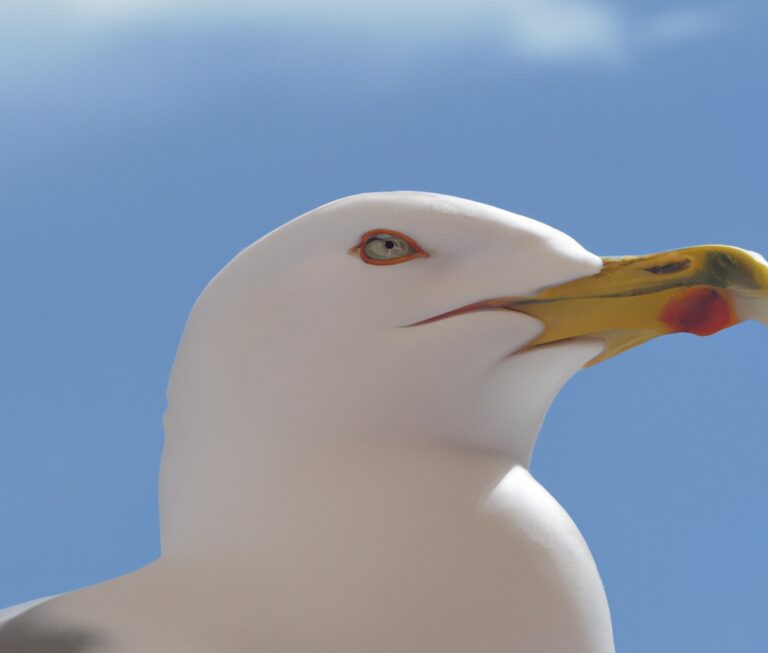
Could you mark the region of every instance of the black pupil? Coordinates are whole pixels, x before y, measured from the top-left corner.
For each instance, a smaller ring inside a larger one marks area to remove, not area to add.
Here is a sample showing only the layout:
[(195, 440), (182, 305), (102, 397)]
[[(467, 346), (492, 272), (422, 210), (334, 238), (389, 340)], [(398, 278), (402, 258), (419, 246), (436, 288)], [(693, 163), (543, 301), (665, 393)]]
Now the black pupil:
[(385, 244), (386, 249), (391, 249), (395, 248), (395, 242), (392, 240), (387, 240), (386, 239)]

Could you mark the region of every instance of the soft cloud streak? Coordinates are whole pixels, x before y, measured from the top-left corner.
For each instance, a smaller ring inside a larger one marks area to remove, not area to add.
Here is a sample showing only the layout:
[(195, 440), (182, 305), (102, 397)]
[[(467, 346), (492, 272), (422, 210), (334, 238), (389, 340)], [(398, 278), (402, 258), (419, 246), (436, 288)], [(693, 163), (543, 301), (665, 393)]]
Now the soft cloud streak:
[(649, 44), (656, 45), (687, 41), (711, 36), (724, 29), (728, 22), (727, 17), (723, 12), (714, 10), (685, 10), (680, 9), (666, 11), (655, 16), (645, 24), (645, 37)]
[(671, 9), (648, 16), (633, 16), (614, 2), (591, 0), (509, 0), (508, 7), (511, 24), (512, 49), (519, 55), (531, 59), (554, 62), (567, 62), (589, 61), (613, 64), (637, 57), (652, 49), (712, 36), (726, 28), (728, 22), (723, 12), (707, 9)]
[[(454, 42), (458, 38), (507, 39), (512, 55), (519, 59), (552, 63), (616, 63), (636, 58), (653, 49), (714, 35), (726, 26), (723, 14), (709, 9), (668, 9), (649, 16), (634, 15), (616, 0), (476, 0), (470, 3), (465, 0), (392, 0), (376, 5), (364, 0), (157, 0), (37, 0), (35, 13), (39, 16), (42, 8), (56, 17), (88, 30), (121, 29), (159, 21), (250, 22), (261, 25), (286, 23), (312, 26), (319, 31), (354, 29), (361, 34), (386, 37), (403, 35), (415, 43), (437, 44)], [(0, 18), (33, 14), (21, 0), (6, 0), (5, 8), (0, 10)]]
[(603, 3), (568, 0), (510, 0), (508, 8), (510, 19), (512, 48), (519, 54), (526, 57), (545, 60), (614, 59), (619, 57), (623, 49), (624, 20), (616, 7)]

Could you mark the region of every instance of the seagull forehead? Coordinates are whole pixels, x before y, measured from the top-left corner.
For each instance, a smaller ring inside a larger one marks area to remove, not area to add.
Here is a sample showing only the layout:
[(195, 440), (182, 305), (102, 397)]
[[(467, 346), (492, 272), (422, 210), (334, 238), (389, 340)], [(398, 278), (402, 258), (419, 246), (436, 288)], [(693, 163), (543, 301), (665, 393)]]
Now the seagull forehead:
[[(353, 278), (367, 279), (376, 284), (406, 278), (412, 283), (430, 284), (434, 287), (447, 281), (445, 274), (458, 273), (464, 281), (472, 277), (482, 280), (488, 293), (523, 293), (536, 291), (545, 286), (593, 273), (600, 269), (602, 261), (566, 234), (541, 222), (475, 201), (424, 192), (400, 191), (356, 195), (329, 203), (296, 218), (261, 239), (243, 253), (257, 258), (272, 271), (293, 269), (295, 275), (324, 275), (327, 280), (340, 284)], [(361, 235), (373, 229), (396, 230), (413, 238), (429, 253), (430, 258), (382, 271), (367, 269), (341, 255), (358, 242)]]

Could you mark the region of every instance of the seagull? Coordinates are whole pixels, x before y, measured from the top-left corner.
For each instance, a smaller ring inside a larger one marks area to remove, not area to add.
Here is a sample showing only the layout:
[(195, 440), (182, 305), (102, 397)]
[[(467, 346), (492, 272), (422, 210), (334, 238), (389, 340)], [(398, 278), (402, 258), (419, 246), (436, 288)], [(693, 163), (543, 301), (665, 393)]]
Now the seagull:
[(424, 192), (388, 192), (357, 195), (332, 202), (290, 221), (241, 252), (208, 285), (190, 313), (170, 378), (160, 481), (162, 557), (132, 574), (70, 593), (17, 606), (0, 613), (0, 652), (5, 653), (486, 653), (614, 653), (612, 626), (605, 591), (590, 550), (572, 519), (529, 471), (532, 451), (545, 414), (562, 385), (577, 372), (657, 336), (679, 332), (709, 335), (749, 318), (768, 322), (768, 263), (758, 254), (727, 246), (701, 246), (644, 256), (598, 258), (562, 232), (540, 222), (474, 201)]

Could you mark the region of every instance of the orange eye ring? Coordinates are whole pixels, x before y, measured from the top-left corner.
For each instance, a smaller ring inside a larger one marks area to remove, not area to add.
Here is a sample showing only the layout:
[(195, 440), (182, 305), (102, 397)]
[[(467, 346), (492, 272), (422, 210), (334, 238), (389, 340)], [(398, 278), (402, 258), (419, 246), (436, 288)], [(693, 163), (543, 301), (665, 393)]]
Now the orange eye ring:
[[(412, 238), (398, 231), (380, 228), (363, 233), (359, 243), (349, 250), (349, 254), (358, 254), (365, 263), (373, 265), (394, 265), (406, 262), (416, 258), (430, 256)], [(380, 250), (382, 256), (376, 256), (375, 249)], [(386, 251), (392, 252), (396, 255), (385, 255)]]

